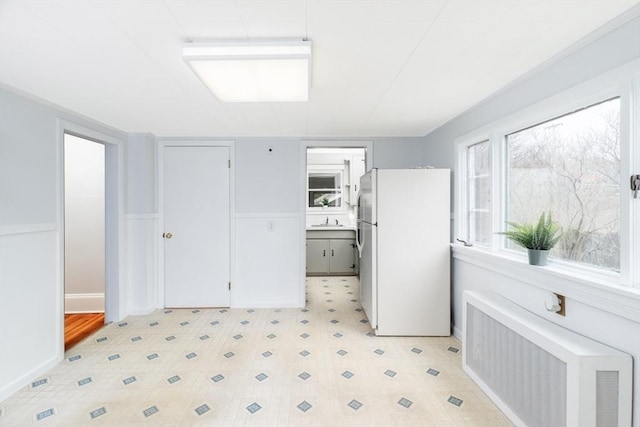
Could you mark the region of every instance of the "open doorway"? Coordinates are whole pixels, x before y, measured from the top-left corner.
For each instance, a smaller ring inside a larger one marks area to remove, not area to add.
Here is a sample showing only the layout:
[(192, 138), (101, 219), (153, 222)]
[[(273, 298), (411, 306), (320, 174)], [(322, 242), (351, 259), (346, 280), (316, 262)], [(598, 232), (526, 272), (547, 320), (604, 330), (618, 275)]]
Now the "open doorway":
[(315, 278), (329, 276), (358, 276), (359, 268), (359, 259), (356, 244), (356, 227), (357, 207), (360, 179), (367, 169), (367, 148), (363, 147), (308, 147), (306, 153), (305, 213), (306, 219), (306, 268), (307, 284), (318, 282)]
[(65, 322), (64, 333), (65, 351), (104, 325), (105, 321), (105, 279), (106, 275), (105, 216), (106, 201), (105, 194), (105, 145), (79, 136), (65, 133), (63, 142), (64, 150), (64, 302)]

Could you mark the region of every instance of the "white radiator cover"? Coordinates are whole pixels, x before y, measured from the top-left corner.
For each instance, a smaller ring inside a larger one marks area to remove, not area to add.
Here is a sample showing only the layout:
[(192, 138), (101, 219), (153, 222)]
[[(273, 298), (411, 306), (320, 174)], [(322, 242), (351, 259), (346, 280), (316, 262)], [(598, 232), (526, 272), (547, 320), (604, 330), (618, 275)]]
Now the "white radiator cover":
[(632, 389), (632, 360), (631, 356), (563, 328), (528, 311), (497, 294), (466, 291), (463, 298), (463, 368), (504, 413), (517, 425), (532, 427), (626, 427), (631, 425)]

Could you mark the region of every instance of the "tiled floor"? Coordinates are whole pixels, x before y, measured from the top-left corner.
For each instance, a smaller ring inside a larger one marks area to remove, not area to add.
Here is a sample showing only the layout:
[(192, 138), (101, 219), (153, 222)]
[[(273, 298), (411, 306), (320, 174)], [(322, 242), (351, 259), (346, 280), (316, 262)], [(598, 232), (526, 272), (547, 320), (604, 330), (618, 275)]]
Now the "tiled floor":
[(108, 325), (72, 349), (55, 369), (0, 404), (0, 426), (127, 426), (131, 425), (182, 426), (488, 426), (496, 427), (512, 425), (461, 369), (460, 344), (455, 338), (374, 337), (358, 301), (358, 283), (356, 277), (308, 278), (308, 303), (305, 309), (243, 309), (159, 310), (145, 316), (133, 316), (120, 323)]

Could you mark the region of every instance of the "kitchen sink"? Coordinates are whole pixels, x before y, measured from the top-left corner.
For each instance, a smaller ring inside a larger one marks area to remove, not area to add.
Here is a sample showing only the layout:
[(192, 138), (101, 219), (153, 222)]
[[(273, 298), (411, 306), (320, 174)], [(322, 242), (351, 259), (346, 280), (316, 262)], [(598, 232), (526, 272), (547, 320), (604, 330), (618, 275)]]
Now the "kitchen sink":
[(314, 224), (316, 225), (311, 225), (311, 227), (327, 227), (331, 228), (338, 227), (344, 227), (344, 225), (342, 224)]

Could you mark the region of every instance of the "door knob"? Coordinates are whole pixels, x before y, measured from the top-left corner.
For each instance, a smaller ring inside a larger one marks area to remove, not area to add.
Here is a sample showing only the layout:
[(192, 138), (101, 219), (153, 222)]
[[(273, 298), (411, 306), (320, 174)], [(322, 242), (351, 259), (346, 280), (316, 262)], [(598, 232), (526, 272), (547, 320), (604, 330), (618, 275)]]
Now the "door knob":
[(172, 233), (168, 232), (170, 233), (163, 233), (163, 237), (167, 239), (171, 239), (172, 237)]

